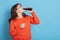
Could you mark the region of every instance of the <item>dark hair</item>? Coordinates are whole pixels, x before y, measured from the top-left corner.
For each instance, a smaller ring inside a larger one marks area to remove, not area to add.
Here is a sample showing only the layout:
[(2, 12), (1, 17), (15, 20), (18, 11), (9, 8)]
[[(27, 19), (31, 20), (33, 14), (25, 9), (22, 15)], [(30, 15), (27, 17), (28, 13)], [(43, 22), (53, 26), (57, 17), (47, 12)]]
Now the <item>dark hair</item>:
[[(18, 4), (13, 5), (11, 9), (11, 18), (9, 19), (9, 23), (12, 19), (13, 20), (18, 16), (16, 12), (17, 8), (17, 5), (21, 5), (22, 6), (20, 3), (16, 3)], [(27, 15), (24, 13), (22, 13), (23, 17), (25, 17)]]

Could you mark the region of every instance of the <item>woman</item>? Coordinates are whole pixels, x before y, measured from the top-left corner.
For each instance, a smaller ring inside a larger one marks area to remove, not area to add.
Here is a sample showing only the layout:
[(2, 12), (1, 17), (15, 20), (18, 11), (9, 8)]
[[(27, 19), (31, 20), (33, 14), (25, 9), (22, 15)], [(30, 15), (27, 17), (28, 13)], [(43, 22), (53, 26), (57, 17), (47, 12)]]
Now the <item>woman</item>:
[(11, 9), (11, 18), (9, 19), (10, 29), (10, 34), (13, 40), (31, 40), (31, 33), (30, 28), (30, 24), (39, 24), (40, 22), (38, 18), (33, 10), (29, 11), (32, 15), (32, 17), (28, 15), (27, 16), (24, 12), (24, 9), (23, 9), (21, 4), (18, 3), (14, 5)]

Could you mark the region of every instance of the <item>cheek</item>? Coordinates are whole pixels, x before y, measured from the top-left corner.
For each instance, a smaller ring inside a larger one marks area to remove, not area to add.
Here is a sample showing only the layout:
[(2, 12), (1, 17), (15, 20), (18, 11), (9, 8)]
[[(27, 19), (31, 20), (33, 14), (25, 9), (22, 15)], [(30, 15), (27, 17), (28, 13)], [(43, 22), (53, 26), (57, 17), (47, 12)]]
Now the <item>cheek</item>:
[(22, 9), (20, 9), (20, 12), (24, 12), (24, 10)]
[(25, 11), (21, 8), (22, 9), (18, 9), (17, 12), (18, 13), (23, 12)]
[(20, 12), (20, 9), (18, 9), (17, 12)]
[(16, 9), (16, 13), (19, 13), (21, 11), (17, 10)]

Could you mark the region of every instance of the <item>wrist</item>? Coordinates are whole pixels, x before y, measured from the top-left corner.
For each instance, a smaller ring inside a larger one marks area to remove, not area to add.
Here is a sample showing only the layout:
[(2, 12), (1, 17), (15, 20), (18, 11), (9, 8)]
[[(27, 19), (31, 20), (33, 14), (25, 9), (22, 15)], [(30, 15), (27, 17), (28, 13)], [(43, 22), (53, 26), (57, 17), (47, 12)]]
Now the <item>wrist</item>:
[(29, 12), (31, 13), (35, 12), (33, 11), (33, 10)]

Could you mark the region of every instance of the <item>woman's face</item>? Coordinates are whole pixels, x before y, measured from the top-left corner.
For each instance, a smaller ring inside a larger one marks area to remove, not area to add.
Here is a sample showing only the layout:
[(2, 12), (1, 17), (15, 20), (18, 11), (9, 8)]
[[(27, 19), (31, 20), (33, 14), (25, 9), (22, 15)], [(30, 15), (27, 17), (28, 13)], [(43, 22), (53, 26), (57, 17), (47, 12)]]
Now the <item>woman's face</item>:
[(21, 5), (17, 5), (17, 8), (16, 13), (23, 13), (24, 11)]

